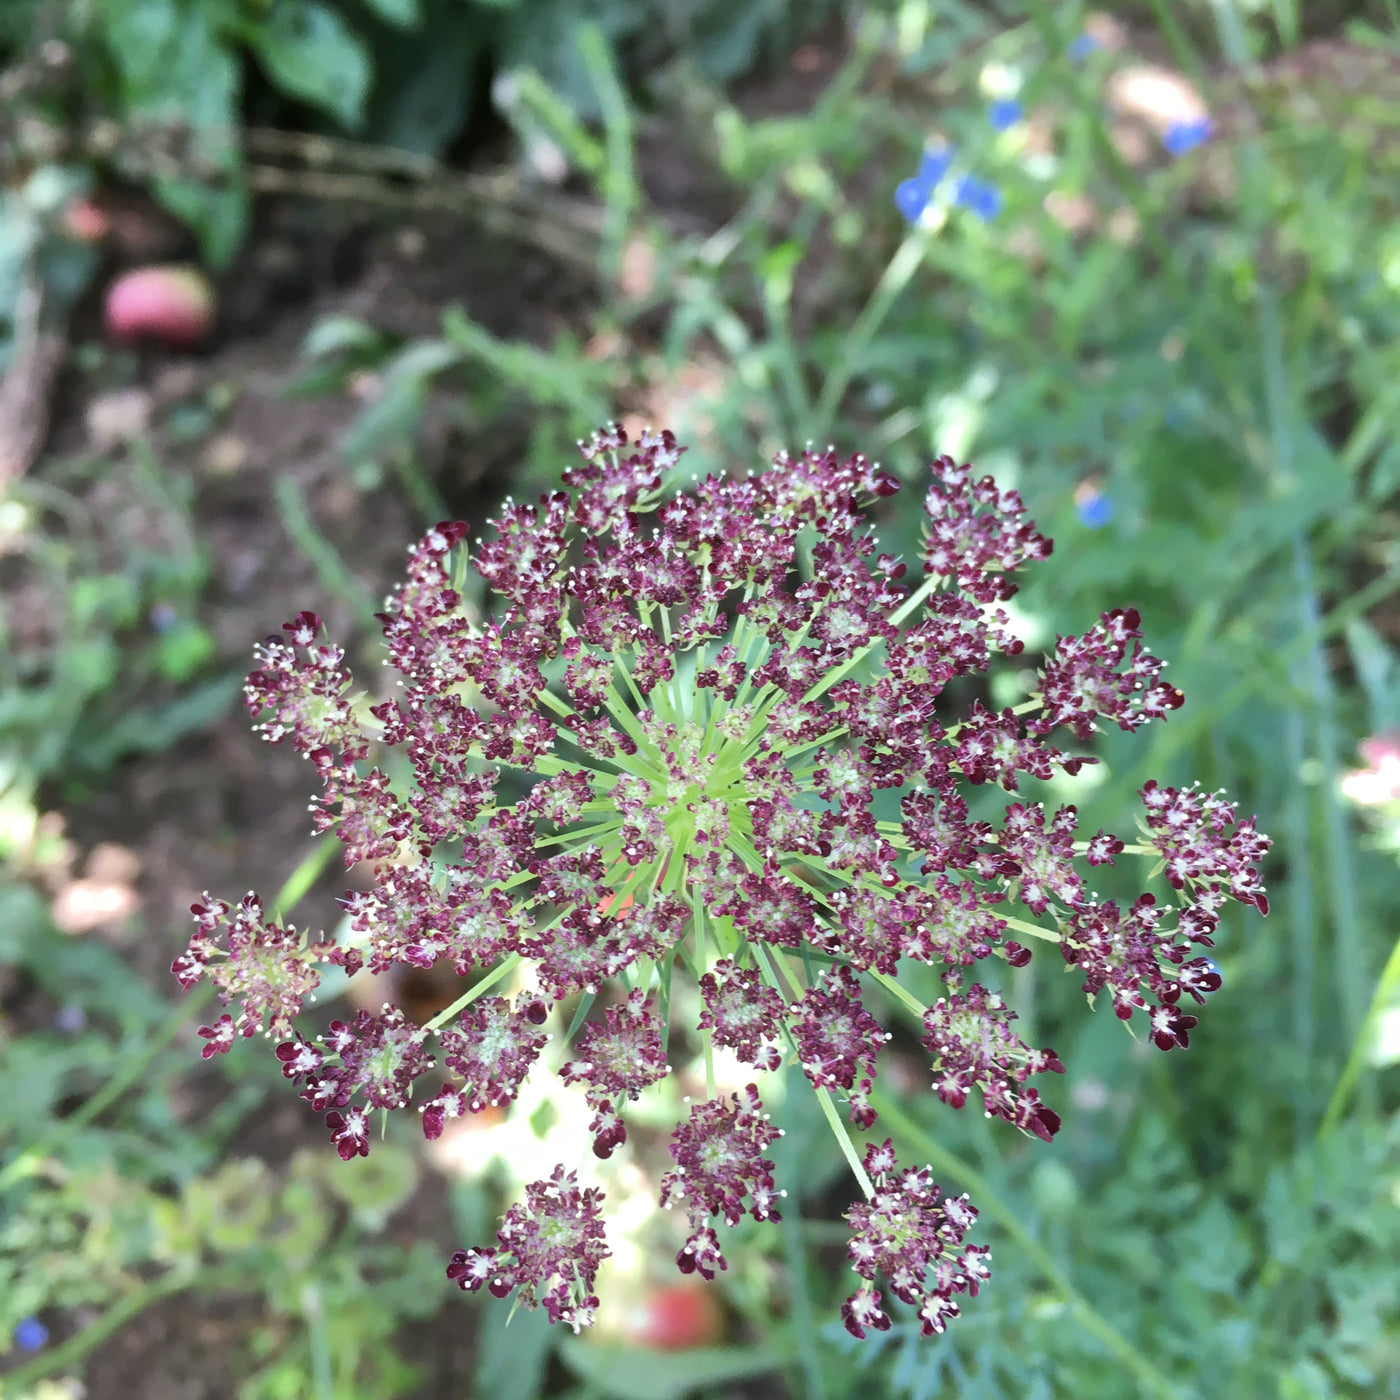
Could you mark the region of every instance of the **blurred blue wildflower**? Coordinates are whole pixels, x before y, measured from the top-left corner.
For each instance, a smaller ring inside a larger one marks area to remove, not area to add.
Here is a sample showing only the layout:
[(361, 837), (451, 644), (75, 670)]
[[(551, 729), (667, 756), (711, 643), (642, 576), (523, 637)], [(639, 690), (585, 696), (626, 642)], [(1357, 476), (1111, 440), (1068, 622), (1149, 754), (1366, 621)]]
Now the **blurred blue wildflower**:
[(1090, 54), (1100, 48), (1100, 43), (1093, 35), (1087, 32), (1083, 32), (1072, 41), (1067, 50), (1068, 57), (1075, 62), (1081, 61)]
[(1162, 143), (1167, 152), (1174, 157), (1180, 157), (1208, 140), (1213, 132), (1213, 125), (1209, 115), (1193, 120), (1172, 122), (1162, 136)]
[(32, 1316), (21, 1320), (15, 1328), (14, 1339), (16, 1346), (25, 1351), (37, 1351), (45, 1345), (49, 1338), (48, 1328), (37, 1318)]
[(931, 188), (922, 184), (916, 179), (910, 179), (902, 182), (897, 186), (894, 197), (896, 205), (904, 219), (911, 224), (917, 223), (921, 216), (931, 194)]
[(162, 601), (155, 604), (151, 607), (148, 620), (152, 630), (159, 634), (167, 633), (173, 628), (178, 620), (178, 612), (175, 606), (168, 602)]
[(999, 214), (1003, 205), (1003, 197), (999, 188), (994, 184), (972, 175), (964, 175), (959, 178), (954, 189), (954, 203), (969, 210), (984, 220), (991, 220)]
[(953, 147), (946, 145), (940, 145), (933, 148), (927, 148), (923, 151), (916, 179), (927, 184), (930, 190), (938, 184), (951, 167), (954, 156)]
[(1004, 132), (1023, 120), (1024, 108), (1018, 100), (1013, 98), (1003, 98), (992, 102), (988, 108), (988, 120), (995, 131)]
[(911, 225), (919, 220), (934, 190), (950, 168), (953, 158), (953, 149), (949, 146), (943, 145), (923, 151), (917, 174), (911, 179), (901, 182), (895, 193), (895, 202), (900, 212)]
[(88, 1019), (84, 1008), (79, 1004), (69, 1002), (60, 1007), (53, 1017), (52, 1024), (58, 1030), (66, 1034), (79, 1034), (87, 1027)]
[(1087, 528), (1095, 530), (1105, 527), (1114, 518), (1115, 508), (1111, 497), (1104, 492), (1100, 481), (1095, 478), (1087, 478), (1078, 484), (1074, 493), (1075, 509), (1080, 520)]

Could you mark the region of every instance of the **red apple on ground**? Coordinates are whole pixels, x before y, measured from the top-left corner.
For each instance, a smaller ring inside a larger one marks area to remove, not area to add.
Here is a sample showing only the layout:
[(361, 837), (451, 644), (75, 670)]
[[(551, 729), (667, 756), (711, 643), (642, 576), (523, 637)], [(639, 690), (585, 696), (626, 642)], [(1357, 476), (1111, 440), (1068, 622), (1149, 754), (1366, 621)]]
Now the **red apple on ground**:
[(150, 339), (174, 348), (192, 348), (204, 340), (212, 327), (216, 308), (213, 286), (198, 267), (180, 264), (136, 268), (121, 275), (108, 287), (104, 302), (104, 322), (111, 338), (122, 343)]
[(665, 1351), (680, 1351), (720, 1344), (723, 1335), (724, 1319), (714, 1288), (706, 1282), (683, 1282), (654, 1289), (629, 1306), (623, 1324), (623, 1330), (627, 1341), (633, 1346)]
[(79, 196), (68, 204), (62, 216), (62, 226), (65, 233), (76, 241), (87, 243), (95, 243), (104, 239), (110, 230), (110, 220), (102, 208), (87, 196)]

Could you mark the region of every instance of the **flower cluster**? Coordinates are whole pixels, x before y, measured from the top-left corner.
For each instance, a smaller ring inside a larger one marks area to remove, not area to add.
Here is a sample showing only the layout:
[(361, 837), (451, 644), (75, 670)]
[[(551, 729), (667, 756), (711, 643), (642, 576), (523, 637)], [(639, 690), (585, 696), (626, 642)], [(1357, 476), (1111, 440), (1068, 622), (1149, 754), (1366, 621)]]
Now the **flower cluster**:
[(727, 1269), (716, 1232), (705, 1223), (711, 1216), (721, 1216), (727, 1225), (734, 1226), (746, 1212), (759, 1221), (781, 1219), (774, 1203), (780, 1195), (772, 1175), (774, 1164), (760, 1155), (781, 1135), (763, 1111), (756, 1085), (748, 1085), (742, 1093), (693, 1106), (687, 1122), (677, 1127), (669, 1147), (677, 1166), (662, 1178), (659, 1202), (668, 1209), (679, 1203), (687, 1209), (693, 1231), (676, 1258), (682, 1273), (697, 1272), (712, 1280), (716, 1268)]
[[(843, 1138), (876, 1124), (878, 1062), (891, 1033), (865, 999), (877, 987), (912, 1016), (939, 1099), (958, 1108), (976, 1093), (986, 1112), (1041, 1140), (1061, 1121), (1027, 1079), (1063, 1069), (1053, 1050), (1025, 1045), (997, 988), (997, 964), (1026, 965), (1034, 939), (1048, 941), (1124, 1019), (1142, 1011), (1158, 1047), (1184, 1046), (1198, 1005), (1221, 983), (1204, 956), (1228, 899), (1267, 912), (1257, 867), (1269, 843), (1220, 796), (1147, 784), (1141, 843), (1080, 830), (1073, 805), (1049, 813), (1021, 788), (1095, 761), (1080, 748), (1102, 724), (1133, 731), (1182, 703), (1142, 644), (1135, 610), (1108, 611), (1081, 636), (1061, 637), (1020, 707), (953, 706), (946, 688), (1024, 650), (1005, 609), (1019, 568), (1051, 554), (1017, 496), (946, 457), (933, 462), (923, 500), (922, 580), (878, 547), (862, 511), (899, 484), (863, 457), (810, 451), (743, 479), (717, 476), (665, 493), (682, 451), (668, 432), (629, 439), (614, 427), (593, 437), (559, 489), (533, 504), (507, 503), (491, 538), (468, 547), (466, 525), (444, 522), (419, 541), (381, 620), (398, 690), (376, 704), (355, 693), (340, 650), (321, 641), (321, 620), (303, 612), (261, 646), (245, 698), (265, 740), (294, 746), (320, 777), (314, 824), (338, 832), (347, 864), (368, 864), (374, 882), (344, 898), (346, 935), (318, 942), (269, 920), (253, 895), (236, 908), (205, 895), (189, 948), (173, 965), (184, 986), (210, 976), (229, 1012), (201, 1031), (207, 1056), (260, 1029), (280, 1037), (277, 1057), (347, 1159), (370, 1151), (370, 1114), (418, 1102), (424, 1133), (516, 1098), (528, 1076), (552, 1069), (588, 1103), (595, 1154), (605, 1159), (627, 1140), (630, 1107), (682, 1057), (704, 1059), (709, 1090), (673, 1132), (659, 1198), (689, 1220), (677, 1265), (709, 1279), (726, 1266), (717, 1226), (776, 1219), (782, 1191), (767, 1153), (779, 1135), (761, 1101), (765, 1075), (800, 1067)], [(976, 1211), (895, 1162), (889, 1143), (867, 1148), (850, 1256), (862, 1283), (844, 1310), (851, 1331), (888, 1326), (876, 1276), (936, 1332), (986, 1277), (985, 1251), (962, 1242)], [(577, 1328), (589, 1322), (604, 1242), (599, 1193), (562, 1163), (507, 1212), (495, 1246), (458, 1251), (448, 1272), (464, 1288), (510, 1294)], [(326, 962), (352, 971), (451, 965), (464, 995), (422, 1029), (389, 1007), (307, 1038), (292, 1026)], [(1144, 893), (1125, 909), (1091, 892), (1089, 873), (1132, 855), (1159, 860), (1174, 901)], [(725, 1095), (710, 1076), (716, 1046), (752, 1069), (755, 1083)], [(501, 601), (483, 620), (464, 605), (459, 582), (472, 564)], [(914, 963), (935, 969), (947, 991), (929, 1007), (915, 1000), (900, 975)], [(672, 984), (688, 979), (698, 990), (698, 1024), (677, 1025), (677, 1009), (696, 1003)], [(1013, 794), (1000, 821), (986, 792)], [(564, 1037), (561, 1003), (581, 1007)]]
[(525, 1202), (514, 1205), (508, 1211), (497, 1234), (497, 1246), (456, 1251), (447, 1268), (447, 1275), (465, 1291), (477, 1291), (484, 1283), (498, 1299), (518, 1290), (519, 1302), (530, 1308), (543, 1304), (551, 1321), (567, 1323), (576, 1333), (591, 1324), (598, 1300), (593, 1291), (597, 1268), (609, 1254), (598, 1207), (603, 1194), (595, 1188), (579, 1189), (575, 1175), (558, 1165), (551, 1178), (528, 1185)]
[(916, 1308), (924, 1336), (941, 1333), (960, 1308), (953, 1295), (965, 1292), (974, 1298), (988, 1275), (989, 1250), (977, 1245), (962, 1247), (964, 1236), (978, 1214), (966, 1197), (939, 1199), (939, 1186), (930, 1180), (928, 1169), (899, 1169), (890, 1139), (879, 1145), (869, 1144), (863, 1166), (874, 1187), (867, 1202), (853, 1206), (846, 1216), (854, 1231), (848, 1251), (855, 1273), (866, 1282), (841, 1307), (844, 1324), (856, 1338), (865, 1338), (867, 1328), (886, 1330), (892, 1325), (873, 1282), (877, 1273), (884, 1274), (893, 1295)]

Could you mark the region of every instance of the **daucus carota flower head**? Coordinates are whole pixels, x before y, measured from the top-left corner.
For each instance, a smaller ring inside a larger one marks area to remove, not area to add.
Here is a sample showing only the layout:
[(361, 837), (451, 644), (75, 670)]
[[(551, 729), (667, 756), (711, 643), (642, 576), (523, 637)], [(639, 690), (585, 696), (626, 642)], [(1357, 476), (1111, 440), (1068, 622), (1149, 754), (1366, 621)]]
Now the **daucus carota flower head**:
[[(1141, 842), (1080, 830), (1073, 805), (1049, 813), (1020, 787), (1095, 761), (1050, 741), (1085, 743), (1106, 723), (1131, 732), (1182, 703), (1143, 644), (1135, 609), (1107, 611), (1081, 635), (1060, 637), (1025, 705), (955, 712), (945, 688), (1023, 650), (1004, 608), (1018, 570), (1051, 554), (1016, 495), (945, 457), (933, 463), (923, 499), (922, 581), (878, 547), (862, 512), (899, 483), (864, 458), (809, 451), (742, 479), (715, 476), (663, 496), (682, 451), (668, 432), (630, 441), (618, 427), (594, 436), (557, 491), (530, 505), (509, 503), (484, 543), (457, 522), (436, 526), (410, 551), (408, 575), (381, 616), (398, 693), (373, 706), (354, 693), (341, 650), (322, 641), (320, 619), (303, 612), (261, 647), (245, 695), (265, 739), (294, 745), (322, 779), (314, 824), (338, 831), (348, 864), (369, 863), (375, 882), (345, 898), (348, 942), (315, 942), (268, 919), (253, 895), (236, 908), (209, 896), (193, 908), (198, 929), (173, 970), (186, 987), (209, 975), (230, 1012), (202, 1031), (209, 1055), (262, 1028), (282, 1038), (276, 1055), (347, 1159), (371, 1151), (370, 1114), (417, 1102), (429, 1138), (455, 1118), (511, 1102), (529, 1076), (554, 1071), (588, 1103), (599, 1158), (623, 1145), (633, 1102), (683, 1057), (721, 1047), (753, 1071), (753, 1084), (691, 1104), (672, 1135), (659, 1197), (689, 1224), (676, 1263), (707, 1278), (727, 1267), (717, 1226), (778, 1219), (783, 1189), (769, 1151), (780, 1135), (764, 1107), (765, 1077), (788, 1067), (808, 1080), (845, 1147), (866, 1200), (849, 1212), (856, 1287), (843, 1313), (852, 1332), (888, 1326), (879, 1280), (937, 1333), (987, 1278), (986, 1250), (963, 1242), (977, 1212), (880, 1146), (849, 1141), (877, 1123), (880, 1058), (890, 1032), (866, 997), (880, 987), (930, 1052), (929, 1089), (953, 1109), (971, 1100), (1024, 1133), (1049, 1140), (1061, 1120), (1028, 1079), (1064, 1071), (1053, 1049), (1025, 1044), (998, 985), (997, 964), (1026, 965), (1035, 939), (1054, 944), (1071, 967), (1164, 1050), (1186, 1045), (1196, 1006), (1221, 984), (1205, 956), (1227, 900), (1267, 912), (1257, 866), (1269, 843), (1220, 795), (1146, 784)], [(561, 1163), (508, 1211), (494, 1246), (458, 1251), (448, 1272), (463, 1288), (516, 1296), (576, 1328), (590, 1321), (604, 1242), (600, 1191), (577, 1180), (588, 1161)], [(441, 960), (468, 981), (459, 1002), (421, 1029), (389, 1007), (307, 1038), (291, 1024), (317, 983), (316, 964), (429, 967)], [(1165, 888), (1123, 907), (1092, 892), (1090, 872), (1134, 855), (1160, 861)], [(460, 581), (473, 565), (501, 601), (485, 621), (464, 606)], [(913, 963), (933, 967), (947, 993), (924, 1006), (900, 980)], [(1014, 794), (1000, 822), (970, 816), (970, 788)], [(569, 1046), (560, 1046), (558, 1004), (583, 997)], [(677, 1025), (678, 1007), (700, 1006), (697, 1024)], [(678, 979), (695, 983), (699, 997), (672, 995)]]

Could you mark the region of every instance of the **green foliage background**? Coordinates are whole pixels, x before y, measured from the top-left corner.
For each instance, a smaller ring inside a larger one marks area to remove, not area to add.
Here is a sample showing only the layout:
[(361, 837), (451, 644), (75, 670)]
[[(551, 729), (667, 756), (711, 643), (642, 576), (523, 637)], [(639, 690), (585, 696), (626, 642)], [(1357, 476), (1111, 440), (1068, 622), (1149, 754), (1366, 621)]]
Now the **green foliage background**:
[[(482, 434), (526, 404), (534, 427), (513, 491), (551, 487), (576, 437), (701, 363), (716, 382), (677, 409), (687, 472), (756, 467), (761, 454), (813, 438), (884, 459), (916, 500), (928, 457), (949, 450), (1017, 486), (1058, 547), (1015, 602), (1041, 645), (1131, 603), (1189, 705), (1139, 739), (1105, 734), (1095, 781), (1075, 788), (1083, 825), (1118, 829), (1143, 779), (1223, 786), (1276, 837), (1268, 923), (1227, 919), (1217, 956), (1225, 981), (1185, 1054), (1146, 1053), (1043, 958), (1013, 988), (1028, 1030), (1065, 1059), (1065, 1131), (1047, 1148), (914, 1094), (883, 1106), (896, 1141), (977, 1202), (994, 1249), (994, 1282), (942, 1340), (922, 1341), (910, 1323), (860, 1346), (829, 1320), (845, 1287), (828, 1223), (840, 1158), (820, 1122), (787, 1122), (796, 1210), (723, 1285), (755, 1331), (749, 1345), (669, 1358), (618, 1356), (487, 1315), (473, 1395), (722, 1396), (737, 1376), (792, 1396), (1027, 1397), (1379, 1397), (1400, 1395), (1400, 1136), (1393, 1049), (1380, 1034), (1400, 1004), (1395, 806), (1357, 813), (1339, 790), (1357, 739), (1395, 727), (1400, 285), (1395, 156), (1400, 129), (1400, 29), (1383, 6), (1310, 14), (1291, 2), (1150, 5), (1129, 11), (1131, 42), (1196, 82), (1217, 129), (1197, 151), (1129, 164), (1115, 140), (1105, 94), (1120, 56), (1069, 52), (1087, 17), (1078, 5), (910, 3), (848, 11), (844, 66), (807, 112), (747, 117), (726, 84), (790, 50), (819, 14), (805, 6), (508, 0), (90, 0), (0, 13), (0, 53), (15, 59), (58, 32), (74, 46), (86, 110), (40, 105), (49, 120), (187, 123), (198, 174), (147, 172), (157, 196), (194, 228), (214, 266), (231, 258), (247, 227), (241, 125), (284, 120), (436, 157), (451, 148), (487, 96), (466, 82), (509, 73), (517, 148), (552, 141), (599, 206), (594, 316), (548, 345), (511, 342), (447, 307), (440, 336), (404, 344), (347, 317), (321, 325), (307, 344), (308, 388), (329, 392), (369, 368), (384, 388), (343, 443), (348, 474), (367, 491), (391, 471), (428, 520), (437, 488), (414, 463), (424, 405), (446, 399)], [(0, 1120), (0, 1335), (26, 1317), (99, 1316), (0, 1384), (8, 1397), (80, 1366), (95, 1341), (173, 1290), (233, 1291), (263, 1300), (243, 1397), (407, 1394), (413, 1329), (446, 1298), (434, 1247), (388, 1245), (383, 1222), (418, 1177), (409, 1137), (377, 1150), (364, 1183), (301, 1157), (276, 1172), (236, 1151), (238, 1126), (276, 1082), (237, 1056), (222, 1106), (195, 1130), (171, 1117), (165, 1097), (187, 1054), (167, 1048), (189, 1016), (92, 945), (57, 936), (30, 884), (37, 782), (90, 782), (124, 755), (208, 724), (233, 698), (190, 617), (182, 648), (135, 646), (133, 622), (165, 593), (198, 590), (205, 564), (188, 534), (154, 561), (129, 550), (100, 578), (24, 482), (3, 505), (9, 529), (45, 567), (63, 623), (45, 654), (9, 657), (0, 685), (9, 875), (0, 895), (0, 957), (85, 1011), (81, 1036), (39, 1030), (0, 1038), (0, 1076), (24, 1087), (24, 1111)], [(725, 188), (735, 213), (702, 235), (677, 230), (648, 201), (637, 168), (638, 131), (655, 121)], [(951, 204), (921, 229), (906, 228), (891, 199), (932, 139), (955, 144), (959, 169), (996, 182), (1005, 207), (988, 223)], [(1051, 160), (987, 123), (988, 82), (1008, 82), (1054, 136)], [(283, 520), (330, 586), (351, 577), (288, 487)], [(878, 522), (885, 548), (914, 557), (918, 512), (892, 509)], [(453, 1200), (464, 1235), (478, 1235), (498, 1205), (475, 1186)], [(1113, 520), (1091, 530), (1074, 506), (1086, 478), (1114, 502)], [(625, 253), (641, 245), (656, 263), (648, 291), (620, 290)], [(1047, 195), (1090, 201), (1095, 217), (1073, 232), (1047, 212)], [(1021, 699), (1028, 677), (1010, 669), (992, 683), (998, 704)], [(178, 521), (191, 509), (143, 466)], [(601, 334), (624, 348), (602, 360), (582, 348)], [(151, 675), (169, 686), (162, 711), (145, 701)]]

